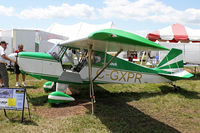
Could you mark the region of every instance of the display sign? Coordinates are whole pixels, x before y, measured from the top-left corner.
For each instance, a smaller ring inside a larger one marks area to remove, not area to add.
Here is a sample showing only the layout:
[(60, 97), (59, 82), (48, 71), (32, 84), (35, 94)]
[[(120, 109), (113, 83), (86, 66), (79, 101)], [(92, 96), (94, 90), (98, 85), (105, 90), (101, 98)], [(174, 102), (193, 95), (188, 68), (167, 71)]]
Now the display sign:
[(24, 110), (24, 104), (27, 103), (25, 94), (26, 95), (25, 91), (27, 90), (20, 88), (0, 88), (0, 109), (11, 110), (22, 110), (20, 111)]

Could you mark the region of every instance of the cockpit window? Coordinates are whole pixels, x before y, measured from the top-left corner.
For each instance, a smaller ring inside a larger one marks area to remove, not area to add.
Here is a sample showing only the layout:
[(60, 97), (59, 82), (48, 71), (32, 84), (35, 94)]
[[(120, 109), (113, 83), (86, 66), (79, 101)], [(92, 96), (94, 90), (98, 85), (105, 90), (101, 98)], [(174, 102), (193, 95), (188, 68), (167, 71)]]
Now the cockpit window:
[(58, 46), (60, 45), (58, 44), (54, 46), (48, 53), (54, 58), (59, 61), (62, 59), (63, 55), (67, 48), (62, 46)]
[(69, 70), (77, 72), (80, 72), (85, 65), (87, 61), (87, 50), (83, 50), (71, 48), (65, 46), (61, 46), (58, 44), (54, 46), (48, 53), (55, 59), (60, 62), (61, 62), (62, 66), (64, 70)]

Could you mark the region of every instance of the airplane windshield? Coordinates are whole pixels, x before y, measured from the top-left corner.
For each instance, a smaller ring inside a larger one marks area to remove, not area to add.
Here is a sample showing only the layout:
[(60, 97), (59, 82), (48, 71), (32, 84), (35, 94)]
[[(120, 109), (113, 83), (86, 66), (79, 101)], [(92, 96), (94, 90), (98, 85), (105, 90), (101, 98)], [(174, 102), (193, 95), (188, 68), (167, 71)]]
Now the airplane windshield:
[(48, 52), (50, 54), (54, 52), (55, 52), (56, 48), (60, 45), (59, 44), (55, 44)]
[(62, 57), (67, 48), (66, 47), (62, 47), (58, 44), (55, 45), (50, 49), (48, 53), (54, 58), (59, 61), (60, 61), (60, 60)]
[(62, 66), (64, 70), (70, 70), (78, 72), (80, 72), (80, 71), (83, 67), (86, 61), (85, 55), (86, 57), (87, 53), (87, 52), (83, 50), (82, 52), (80, 49), (77, 49), (71, 48), (64, 46), (60, 46), (59, 44), (55, 44), (57, 45), (54, 45), (48, 53), (54, 58), (58, 61), (61, 62)]
[[(80, 72), (83, 68), (85, 65), (87, 61), (88, 55), (88, 51), (83, 49), (79, 49), (71, 48), (65, 46), (61, 46), (58, 44), (57, 44), (48, 52), (51, 56), (62, 64), (63, 70), (70, 70), (76, 72)], [(94, 52), (93, 53), (93, 62), (94, 64), (98, 63), (102, 60), (101, 57), (96, 55), (98, 53)], [(105, 55), (104, 53), (103, 56)]]

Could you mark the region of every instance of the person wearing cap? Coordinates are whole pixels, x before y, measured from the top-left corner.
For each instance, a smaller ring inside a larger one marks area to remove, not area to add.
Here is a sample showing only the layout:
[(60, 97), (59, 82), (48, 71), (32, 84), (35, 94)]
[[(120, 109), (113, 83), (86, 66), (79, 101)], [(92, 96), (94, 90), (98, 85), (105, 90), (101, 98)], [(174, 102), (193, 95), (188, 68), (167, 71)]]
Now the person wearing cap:
[[(13, 67), (15, 67), (14, 70), (16, 74), (16, 87), (20, 86), (19, 85), (19, 74), (21, 73), (19, 69), (19, 65), (18, 64), (14, 64), (16, 65)], [(18, 45), (18, 50), (15, 51), (15, 53), (24, 52), (23, 47), (23, 45), (21, 44)], [(26, 86), (25, 81), (25, 74), (22, 74), (22, 81), (23, 79), (22, 85), (25, 86)]]
[(4, 85), (5, 87), (9, 87), (9, 81), (8, 74), (6, 66), (7, 65), (6, 60), (10, 61), (14, 63), (15, 63), (15, 61), (11, 59), (6, 55), (5, 51), (7, 47), (7, 43), (5, 41), (1, 41), (0, 44), (1, 44), (0, 47), (0, 74), (3, 80)]

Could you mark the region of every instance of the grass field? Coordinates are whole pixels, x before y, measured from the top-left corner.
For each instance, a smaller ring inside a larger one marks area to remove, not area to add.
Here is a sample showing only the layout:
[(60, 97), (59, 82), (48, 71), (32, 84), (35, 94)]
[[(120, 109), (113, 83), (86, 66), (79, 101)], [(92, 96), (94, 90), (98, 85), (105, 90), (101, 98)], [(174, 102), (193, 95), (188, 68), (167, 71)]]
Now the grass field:
[[(197, 77), (191, 80), (181, 80), (174, 83), (182, 88), (179, 91), (175, 92), (173, 87), (168, 84), (134, 84), (136, 85), (129, 84), (125, 85), (119, 84), (114, 84), (96, 85), (95, 88), (96, 101), (95, 106), (95, 114), (91, 115), (90, 110), (91, 108), (89, 96), (89, 87), (86, 85), (71, 85), (71, 87), (80, 90), (80, 94), (72, 96), (77, 100), (74, 102), (60, 105), (55, 107), (51, 107), (47, 100), (48, 94), (44, 92), (42, 87), (45, 80), (37, 80), (27, 75), (27, 92), (29, 96), (29, 101), (31, 112), (31, 119), (28, 118), (28, 112), (26, 108), (24, 123), (20, 123), (21, 111), (7, 110), (8, 118), (5, 117), (3, 110), (0, 110), (0, 133), (56, 133), (64, 133), (68, 132), (75, 133), (107, 133), (111, 132), (116, 133), (159, 133), (175, 133), (179, 132), (188, 133), (200, 133), (200, 81)], [(15, 75), (10, 73), (10, 86), (15, 88)]]

